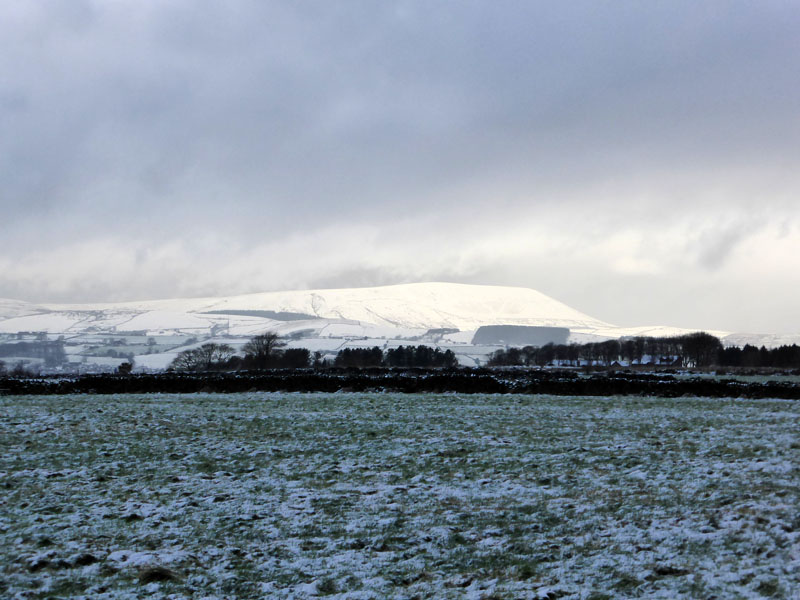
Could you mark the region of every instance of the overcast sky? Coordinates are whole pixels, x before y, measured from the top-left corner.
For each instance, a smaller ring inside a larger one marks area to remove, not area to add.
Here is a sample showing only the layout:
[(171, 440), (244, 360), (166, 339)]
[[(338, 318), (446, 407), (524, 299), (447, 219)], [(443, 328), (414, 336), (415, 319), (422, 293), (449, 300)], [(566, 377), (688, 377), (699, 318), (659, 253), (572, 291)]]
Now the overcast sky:
[(799, 332), (800, 321), (800, 4), (793, 2), (661, 2), (407, 1), (237, 1), (52, 0), (0, 3), (0, 296), (38, 302), (122, 300), (428, 281), (448, 281), (533, 287), (593, 316), (620, 325), (660, 324), (736, 331)]

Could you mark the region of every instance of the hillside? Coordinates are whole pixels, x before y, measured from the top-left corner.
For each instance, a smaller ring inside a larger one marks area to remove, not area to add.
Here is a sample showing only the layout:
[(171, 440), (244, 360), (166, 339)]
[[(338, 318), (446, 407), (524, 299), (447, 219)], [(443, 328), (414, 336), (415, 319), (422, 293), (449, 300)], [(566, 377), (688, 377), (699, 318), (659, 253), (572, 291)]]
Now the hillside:
[[(290, 347), (304, 347), (331, 358), (344, 347), (388, 347), (420, 343), (453, 349), (462, 365), (484, 365), (488, 354), (517, 338), (474, 341), (476, 331), (483, 326), (514, 326), (560, 328), (571, 344), (638, 335), (670, 336), (690, 332), (686, 329), (658, 326), (621, 328), (591, 317), (537, 291), (528, 288), (439, 283), (421, 283), (380, 287), (270, 292), (234, 296), (84, 304), (39, 304), (0, 299), (0, 341), (6, 344), (64, 339), (64, 369), (98, 371), (113, 369), (123, 361), (133, 359), (140, 369), (164, 369), (178, 352), (214, 339), (240, 348), (250, 336), (273, 330), (288, 341)], [(768, 345), (797, 342), (797, 337), (711, 331), (726, 343)], [(6, 364), (30, 363), (34, 365), (42, 358), (5, 349)]]
[(271, 292), (216, 298), (179, 299), (99, 304), (56, 304), (36, 305), (10, 301), (0, 302), (0, 330), (5, 332), (22, 331), (76, 331), (88, 328), (131, 329), (181, 329), (201, 326), (201, 322), (216, 321), (227, 312), (233, 320), (240, 320), (246, 312), (292, 313), (318, 319), (356, 321), (361, 323), (403, 329), (455, 328), (462, 330), (473, 330), (483, 325), (509, 324), (535, 326), (556, 326), (581, 329), (607, 328), (611, 325), (584, 314), (533, 289), (444, 283), (421, 283), (367, 288)]

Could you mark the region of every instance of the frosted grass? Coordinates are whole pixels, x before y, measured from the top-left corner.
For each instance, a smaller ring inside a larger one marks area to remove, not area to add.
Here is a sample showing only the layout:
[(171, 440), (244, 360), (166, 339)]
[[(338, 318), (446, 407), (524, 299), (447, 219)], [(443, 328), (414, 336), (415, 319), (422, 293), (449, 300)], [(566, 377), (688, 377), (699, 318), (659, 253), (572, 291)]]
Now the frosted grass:
[(0, 397), (0, 598), (485, 598), (797, 598), (800, 593), (800, 404), (787, 401), (370, 394), (257, 394)]

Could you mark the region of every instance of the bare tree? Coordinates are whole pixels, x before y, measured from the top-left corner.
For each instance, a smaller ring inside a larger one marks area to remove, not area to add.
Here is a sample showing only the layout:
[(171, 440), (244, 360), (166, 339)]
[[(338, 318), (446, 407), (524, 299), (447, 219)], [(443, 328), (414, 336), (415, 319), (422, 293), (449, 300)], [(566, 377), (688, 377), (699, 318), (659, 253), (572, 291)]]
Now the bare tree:
[(227, 344), (206, 343), (196, 349), (200, 370), (212, 370), (217, 364), (226, 362), (234, 353), (233, 348)]
[(246, 358), (257, 368), (268, 368), (286, 344), (276, 332), (266, 332), (250, 339), (242, 348)]
[(123, 375), (130, 375), (133, 369), (134, 365), (133, 359), (132, 361), (127, 361), (120, 364), (117, 368), (117, 373)]
[(212, 370), (221, 366), (233, 356), (234, 352), (233, 348), (227, 344), (206, 343), (198, 348), (183, 351), (177, 355), (170, 365), (171, 368), (181, 371), (207, 371)]
[(709, 366), (717, 363), (722, 346), (719, 338), (705, 332), (698, 332), (682, 336), (681, 343), (684, 356), (684, 364), (699, 367)]
[(196, 349), (190, 349), (180, 352), (173, 360), (169, 366), (172, 369), (179, 371), (192, 371), (197, 370), (198, 358)]

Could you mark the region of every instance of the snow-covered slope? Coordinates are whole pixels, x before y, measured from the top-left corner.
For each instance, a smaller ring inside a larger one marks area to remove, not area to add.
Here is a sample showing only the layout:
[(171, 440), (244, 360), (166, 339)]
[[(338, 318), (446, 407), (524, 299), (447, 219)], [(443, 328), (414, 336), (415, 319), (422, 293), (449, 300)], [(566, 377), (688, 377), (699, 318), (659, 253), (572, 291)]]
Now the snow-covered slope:
[(259, 294), (223, 300), (213, 310), (233, 309), (238, 304), (245, 306), (271, 306), (273, 310), (305, 313), (328, 319), (338, 318), (403, 328), (455, 328), (467, 330), (490, 324), (555, 325), (566, 327), (600, 326), (600, 322), (532, 289), (441, 283), (414, 284), (366, 288)]
[[(134, 332), (144, 332), (148, 335), (209, 336), (250, 336), (271, 329), (284, 336), (323, 339), (418, 339), (429, 329), (457, 329), (463, 332), (436, 339), (459, 344), (469, 343), (471, 332), (484, 325), (512, 325), (565, 327), (571, 330), (570, 342), (582, 342), (639, 335), (677, 335), (691, 331), (673, 327), (648, 327), (620, 328), (584, 314), (533, 289), (526, 288), (440, 283), (420, 283), (381, 287), (271, 292), (235, 296), (93, 304), (54, 304), (38, 305), (19, 301), (0, 299), (0, 333), (35, 332), (77, 335)], [(727, 344), (747, 343), (772, 345), (800, 342), (800, 336), (775, 336), (711, 331)], [(273, 313), (294, 313), (290, 321)]]
[(0, 298), (0, 319), (3, 319), (28, 315), (37, 313), (43, 311), (34, 304), (21, 301), (8, 299)]
[[(323, 319), (342, 319), (406, 329), (454, 328), (469, 330), (485, 325), (503, 324), (555, 326), (574, 328), (602, 328), (610, 326), (532, 289), (443, 283), (421, 283), (367, 288), (272, 292), (217, 298), (180, 299), (88, 305), (43, 305), (37, 308), (48, 311), (51, 320), (55, 313), (73, 315), (75, 319), (92, 315), (95, 327), (100, 325), (97, 321), (115, 321), (114, 326), (122, 325), (116, 317), (127, 316), (128, 329), (138, 328), (134, 324), (148, 322), (137, 315), (155, 313), (163, 317), (172, 314), (176, 321), (183, 321), (178, 315), (183, 315), (224, 311), (264, 311), (300, 313)], [(27, 317), (25, 327), (33, 330), (36, 317)], [(20, 313), (0, 315), (0, 317), (11, 317)]]

